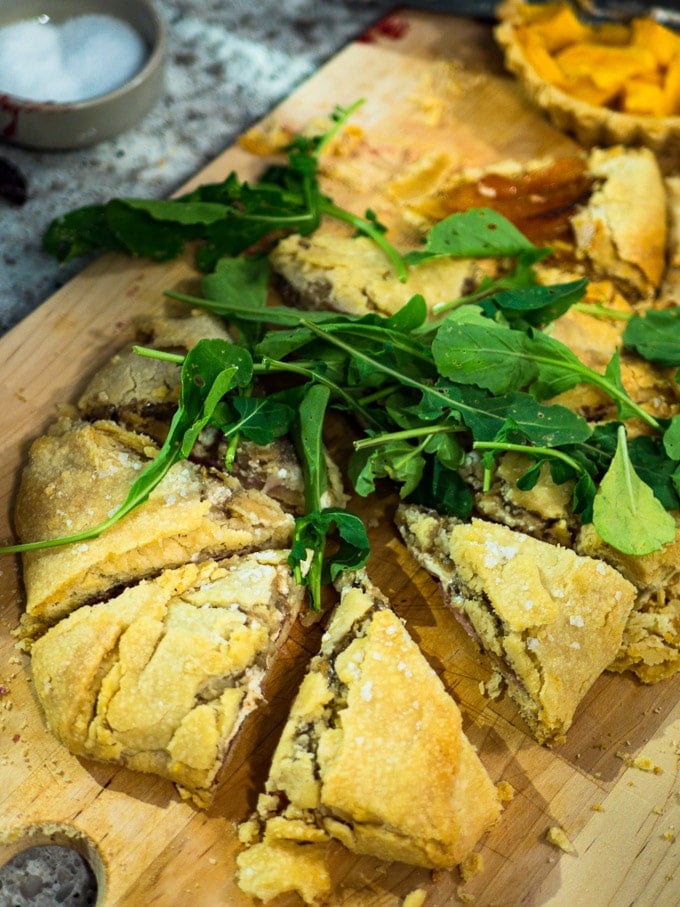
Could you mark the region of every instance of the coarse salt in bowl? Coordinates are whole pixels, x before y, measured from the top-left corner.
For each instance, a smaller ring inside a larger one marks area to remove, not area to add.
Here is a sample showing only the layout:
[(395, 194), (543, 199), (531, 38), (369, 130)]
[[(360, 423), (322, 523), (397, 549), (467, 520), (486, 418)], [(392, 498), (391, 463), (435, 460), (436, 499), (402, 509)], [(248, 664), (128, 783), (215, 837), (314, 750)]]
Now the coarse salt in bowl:
[(5, 0), (0, 6), (0, 138), (19, 145), (42, 149), (62, 150), (83, 147), (112, 137), (134, 125), (157, 101), (163, 89), (163, 67), (166, 37), (164, 23), (150, 0)]

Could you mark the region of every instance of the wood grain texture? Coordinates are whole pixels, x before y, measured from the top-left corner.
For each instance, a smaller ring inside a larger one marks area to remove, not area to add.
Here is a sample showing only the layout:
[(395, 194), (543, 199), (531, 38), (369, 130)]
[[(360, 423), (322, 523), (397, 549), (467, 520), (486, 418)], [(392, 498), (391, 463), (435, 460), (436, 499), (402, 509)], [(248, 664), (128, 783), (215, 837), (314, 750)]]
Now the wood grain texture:
[[(678, 758), (680, 748), (680, 677), (646, 688), (628, 676), (604, 675), (583, 701), (566, 744), (550, 751), (530, 740), (510, 701), (486, 702), (478, 688), (490, 669), (441, 603), (435, 583), (408, 558), (391, 525), (395, 499), (387, 487), (371, 500), (352, 503), (370, 524), (373, 552), (369, 570), (462, 708), (465, 728), (494, 780), (507, 780), (516, 791), (501, 820), (479, 847), (485, 870), (463, 885), (458, 872), (436, 873), (349, 855), (340, 847), (332, 846), (333, 904), (394, 906), (416, 887), (426, 889), (431, 907), (470, 901), (486, 907), (589, 906), (675, 907), (680, 901)], [(0, 684), (9, 691), (0, 696), (0, 836), (0, 860), (25, 843), (66, 836), (92, 857), (100, 879), (100, 904), (109, 907), (198, 903), (205, 906), (252, 904), (234, 885), (235, 828), (253, 806), (292, 696), (318, 641), (318, 630), (296, 629), (285, 650), (285, 659), (269, 683), (267, 704), (246, 725), (214, 805), (205, 814), (182, 802), (167, 781), (72, 757), (45, 729), (31, 686), (28, 658), (16, 650), (11, 635), (23, 605), (19, 564), (7, 558), (0, 563)], [(264, 125), (299, 130), (340, 103), (367, 98), (355, 119), (363, 133), (348, 160), (335, 159), (328, 172), (328, 187), (336, 199), (358, 211), (369, 205), (389, 223), (398, 241), (412, 239), (384, 193), (385, 185), (410, 162), (433, 150), (443, 150), (460, 164), (482, 165), (511, 156), (520, 160), (573, 150), (573, 142), (553, 129), (528, 103), (513, 80), (504, 73), (487, 24), (406, 10), (395, 17), (399, 28), (373, 30), (369, 40), (353, 43), (274, 111)], [(0, 341), (0, 501), (0, 538), (9, 539), (17, 476), (29, 443), (55, 418), (59, 406), (74, 400), (90, 373), (128, 339), (133, 317), (161, 308), (164, 288), (197, 291), (197, 277), (189, 258), (164, 266), (107, 255), (85, 270)], [(237, 146), (209, 165), (192, 183), (222, 179), (231, 169), (254, 176), (265, 163)], [(566, 854), (544, 841), (550, 826), (561, 826), (575, 847)], [(660, 772), (646, 773), (627, 765), (625, 756), (647, 756)], [(348, 441), (339, 430), (335, 442), (341, 457)], [(279, 906), (300, 903), (293, 896), (277, 900)]]

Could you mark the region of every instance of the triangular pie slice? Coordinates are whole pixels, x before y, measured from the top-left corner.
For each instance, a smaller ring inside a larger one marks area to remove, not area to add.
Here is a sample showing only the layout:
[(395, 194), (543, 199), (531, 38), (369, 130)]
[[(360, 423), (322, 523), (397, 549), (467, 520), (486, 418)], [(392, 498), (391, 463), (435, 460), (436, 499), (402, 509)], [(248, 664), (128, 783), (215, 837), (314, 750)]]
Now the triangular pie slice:
[[(175, 464), (147, 500), (96, 539), (28, 552), (23, 555), (26, 607), (21, 631), (28, 642), (78, 606), (103, 599), (126, 585), (189, 561), (263, 548), (289, 545), (294, 520), (274, 499), (254, 488), (245, 488), (238, 479), (185, 460)], [(63, 419), (31, 446), (28, 463), (23, 470), (14, 518), (21, 541), (43, 540), (71, 535), (92, 528), (107, 519), (124, 501), (133, 482), (159, 450), (149, 437), (126, 430), (107, 420), (91, 423)]]
[(325, 861), (326, 844), (333, 837), (354, 852), (425, 867), (450, 868), (461, 862), (499, 816), (500, 808), (496, 789), (462, 729), (460, 711), (384, 597), (361, 572), (344, 575), (338, 585), (342, 596), (323, 637), (320, 653), (313, 658), (291, 709), (254, 816), (240, 828), (240, 838), (248, 846), (238, 857), (238, 882), (243, 891), (267, 901), (281, 892), (296, 890), (308, 903), (329, 889), (329, 876)]
[(286, 564), (288, 550), (241, 555), (218, 562), (209, 560), (166, 571), (154, 580), (141, 582), (108, 601), (79, 608), (33, 643), (31, 663), (35, 690), (51, 731), (76, 755), (124, 765), (134, 770), (154, 773), (174, 781), (183, 795), (203, 807), (209, 804), (233, 740), (246, 717), (262, 701), (262, 685), (269, 666), (285, 639), (300, 607), (303, 593)]
[(331, 309), (351, 315), (361, 315), (372, 311), (391, 316), (417, 294), (422, 294), (430, 307), (462, 296), (478, 284), (484, 276), (495, 274), (495, 264), (492, 259), (440, 257), (410, 267), (407, 281), (402, 281), (382, 251), (370, 240), (364, 237), (353, 238), (319, 231), (312, 236), (291, 235), (281, 240), (270, 253), (269, 259), (276, 276), (282, 296), (290, 305), (310, 309)]
[(498, 678), (503, 681), (535, 738), (542, 744), (562, 743), (578, 706), (591, 685), (616, 657), (636, 593), (635, 587), (604, 561), (578, 555), (574, 551), (544, 542), (496, 523), (475, 519), (466, 524), (414, 505), (399, 505), (396, 523), (412, 556), (442, 583), (444, 599), (491, 660)]

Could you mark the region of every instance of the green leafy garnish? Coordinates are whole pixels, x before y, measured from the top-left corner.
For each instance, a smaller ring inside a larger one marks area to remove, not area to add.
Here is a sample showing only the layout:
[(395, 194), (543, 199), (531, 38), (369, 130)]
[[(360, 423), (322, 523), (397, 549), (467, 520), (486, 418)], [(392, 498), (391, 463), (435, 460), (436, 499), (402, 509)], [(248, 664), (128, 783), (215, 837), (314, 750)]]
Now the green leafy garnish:
[(345, 222), (357, 232), (370, 238), (385, 254), (401, 279), (406, 279), (406, 267), (401, 256), (385, 237), (385, 232), (371, 212), (361, 217), (337, 205), (321, 191), (318, 178), (318, 159), (328, 143), (362, 102), (358, 101), (347, 108), (336, 108), (331, 117), (332, 124), (325, 133), (310, 138), (297, 136), (287, 150), (287, 164), (269, 167), (254, 185), (239, 180), (232, 171), (222, 183), (207, 184), (173, 200), (114, 199), (104, 204), (78, 209), (54, 220), (43, 236), (43, 248), (62, 262), (98, 250), (116, 250), (164, 262), (178, 256), (188, 242), (200, 241), (196, 259), (200, 270), (212, 271), (223, 256), (234, 256), (293, 231), (306, 236), (318, 227), (325, 216)]
[(667, 512), (648, 486), (640, 480), (634, 469), (628, 452), (625, 429), (621, 425), (618, 430), (618, 446), (609, 468), (601, 481), (593, 502), (593, 523), (600, 537), (619, 551), (636, 556), (645, 555), (657, 550), (674, 539), (676, 529), (674, 517)]
[(680, 366), (680, 309), (676, 307), (671, 309), (649, 310), (644, 315), (636, 314), (631, 316), (623, 332), (624, 345), (635, 350), (644, 358), (661, 366)]

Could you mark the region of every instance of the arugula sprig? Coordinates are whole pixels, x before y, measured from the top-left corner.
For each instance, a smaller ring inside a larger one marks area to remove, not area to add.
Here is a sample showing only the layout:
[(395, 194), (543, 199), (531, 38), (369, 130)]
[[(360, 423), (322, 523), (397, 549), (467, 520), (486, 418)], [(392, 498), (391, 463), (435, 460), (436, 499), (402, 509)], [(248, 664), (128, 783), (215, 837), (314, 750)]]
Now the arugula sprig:
[(43, 248), (62, 262), (97, 251), (119, 251), (160, 261), (176, 258), (189, 242), (199, 242), (195, 260), (202, 271), (212, 271), (224, 256), (235, 256), (292, 232), (307, 235), (315, 231), (325, 216), (346, 222), (358, 233), (369, 237), (387, 256), (400, 279), (406, 280), (407, 270), (401, 255), (385, 237), (385, 232), (371, 212), (361, 217), (339, 206), (321, 191), (318, 172), (320, 155), (353, 113), (364, 102), (360, 100), (345, 108), (336, 107), (330, 116), (331, 124), (325, 132), (312, 137), (296, 136), (286, 150), (288, 162), (268, 167), (254, 185), (242, 180), (233, 171), (222, 182), (202, 185), (190, 192), (171, 200), (154, 200), (130, 198), (113, 199), (103, 204), (82, 207), (52, 221), (43, 237)]
[[(326, 410), (331, 395), (328, 387), (312, 382), (307, 388), (301, 403), (294, 433), (298, 455), (302, 464), (305, 482), (306, 514), (296, 520), (292, 547), (289, 562), (297, 581), (309, 587), (312, 606), (315, 610), (321, 609), (322, 585), (332, 582), (343, 569), (359, 569), (367, 562), (370, 546), (364, 525), (357, 515), (337, 507), (323, 507), (323, 498), (328, 486), (323, 440), (323, 429)], [(334, 553), (329, 553), (329, 540), (334, 526), (338, 530), (339, 544)]]

